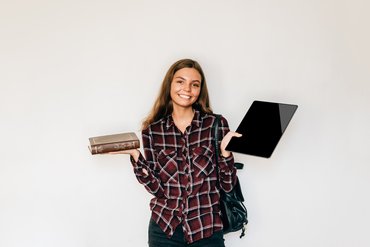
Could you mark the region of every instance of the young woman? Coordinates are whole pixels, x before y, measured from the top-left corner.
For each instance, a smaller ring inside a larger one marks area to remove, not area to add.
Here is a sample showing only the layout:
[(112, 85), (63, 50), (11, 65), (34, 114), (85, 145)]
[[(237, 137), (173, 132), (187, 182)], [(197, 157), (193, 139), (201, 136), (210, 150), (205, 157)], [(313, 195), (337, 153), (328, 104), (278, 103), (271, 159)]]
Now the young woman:
[(219, 187), (226, 191), (230, 191), (236, 182), (236, 171), (232, 154), (224, 149), (233, 135), (239, 138), (240, 134), (230, 131), (226, 119), (222, 117), (219, 125), (220, 153), (217, 167), (215, 161), (215, 148), (213, 144), (214, 138), (212, 128), (215, 118), (210, 107), (208, 92), (205, 76), (200, 66), (196, 61), (189, 59), (184, 59), (176, 62), (169, 69), (164, 79), (157, 99), (154, 104), (153, 109), (143, 123), (142, 140), (145, 158), (138, 149), (119, 152), (130, 154), (135, 174), (139, 182), (154, 196), (150, 203), (152, 214), (149, 226), (149, 247), (194, 246), (201, 246), (218, 247), (225, 246), (223, 236), (219, 204)]

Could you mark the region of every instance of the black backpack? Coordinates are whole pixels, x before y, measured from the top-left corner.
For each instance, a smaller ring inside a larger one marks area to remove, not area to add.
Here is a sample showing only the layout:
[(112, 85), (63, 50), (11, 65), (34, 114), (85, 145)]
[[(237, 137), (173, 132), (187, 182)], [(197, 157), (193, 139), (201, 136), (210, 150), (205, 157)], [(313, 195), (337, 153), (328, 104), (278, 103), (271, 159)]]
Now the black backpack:
[[(248, 217), (247, 210), (244, 204), (243, 205), (244, 200), (239, 181), (237, 177), (237, 181), (231, 192), (227, 192), (223, 191), (219, 185), (220, 191), (220, 200), (221, 216), (223, 224), (223, 230), (224, 234), (237, 231), (242, 230), (240, 237), (241, 239), (245, 234), (245, 226), (248, 222)], [(220, 115), (215, 115), (216, 119), (213, 126), (214, 131), (216, 156), (216, 162), (218, 166), (219, 148), (218, 126), (220, 121)], [(237, 169), (242, 169), (244, 165), (241, 163), (233, 163)]]

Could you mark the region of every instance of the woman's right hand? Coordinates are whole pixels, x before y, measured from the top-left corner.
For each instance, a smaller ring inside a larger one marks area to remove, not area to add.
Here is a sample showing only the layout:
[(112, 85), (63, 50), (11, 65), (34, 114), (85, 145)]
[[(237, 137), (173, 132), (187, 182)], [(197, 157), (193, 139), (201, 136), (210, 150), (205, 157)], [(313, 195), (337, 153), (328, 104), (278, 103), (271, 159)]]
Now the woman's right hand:
[(109, 154), (128, 154), (132, 156), (135, 161), (136, 162), (137, 162), (140, 155), (140, 153), (138, 149), (130, 149), (128, 150), (117, 151), (111, 152), (106, 153)]

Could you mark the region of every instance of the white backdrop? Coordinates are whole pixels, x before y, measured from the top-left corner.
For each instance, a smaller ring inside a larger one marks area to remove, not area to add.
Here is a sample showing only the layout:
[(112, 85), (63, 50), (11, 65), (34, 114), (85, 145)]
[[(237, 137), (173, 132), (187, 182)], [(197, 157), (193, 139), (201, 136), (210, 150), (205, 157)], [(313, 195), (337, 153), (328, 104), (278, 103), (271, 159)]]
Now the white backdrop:
[(91, 156), (87, 148), (89, 136), (127, 131), (139, 131), (141, 122), (151, 108), (166, 70), (176, 60), (187, 57), (200, 61), (207, 76), (213, 109), (227, 118), (232, 129), (236, 128), (254, 99), (298, 104), (299, 108), (272, 157), (268, 159), (236, 154), (236, 159), (245, 163), (245, 169), (239, 172), (249, 211), (249, 223), (246, 238), (238, 239), (238, 233), (226, 235), (226, 246), (336, 247), (349, 246), (364, 247), (370, 245), (368, 236), (370, 175), (369, 141), (370, 109), (370, 69), (369, 0), (262, 0), (202, 0), (194, 1), (158, 0), (154, 1), (80, 0), (49, 1), (45, 0), (0, 0), (0, 151), (0, 246), (5, 247), (55, 247), (146, 246), (150, 196), (135, 179), (128, 156)]

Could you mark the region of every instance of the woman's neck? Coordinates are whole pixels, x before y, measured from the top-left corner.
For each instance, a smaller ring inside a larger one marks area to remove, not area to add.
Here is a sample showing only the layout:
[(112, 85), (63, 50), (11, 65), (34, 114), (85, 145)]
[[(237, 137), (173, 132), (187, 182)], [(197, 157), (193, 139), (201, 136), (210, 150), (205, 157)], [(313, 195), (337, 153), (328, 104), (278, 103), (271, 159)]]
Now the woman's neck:
[(182, 107), (174, 107), (173, 110), (172, 114), (173, 118), (174, 116), (178, 118), (190, 118), (192, 119), (194, 115), (194, 109), (191, 107), (184, 108)]

